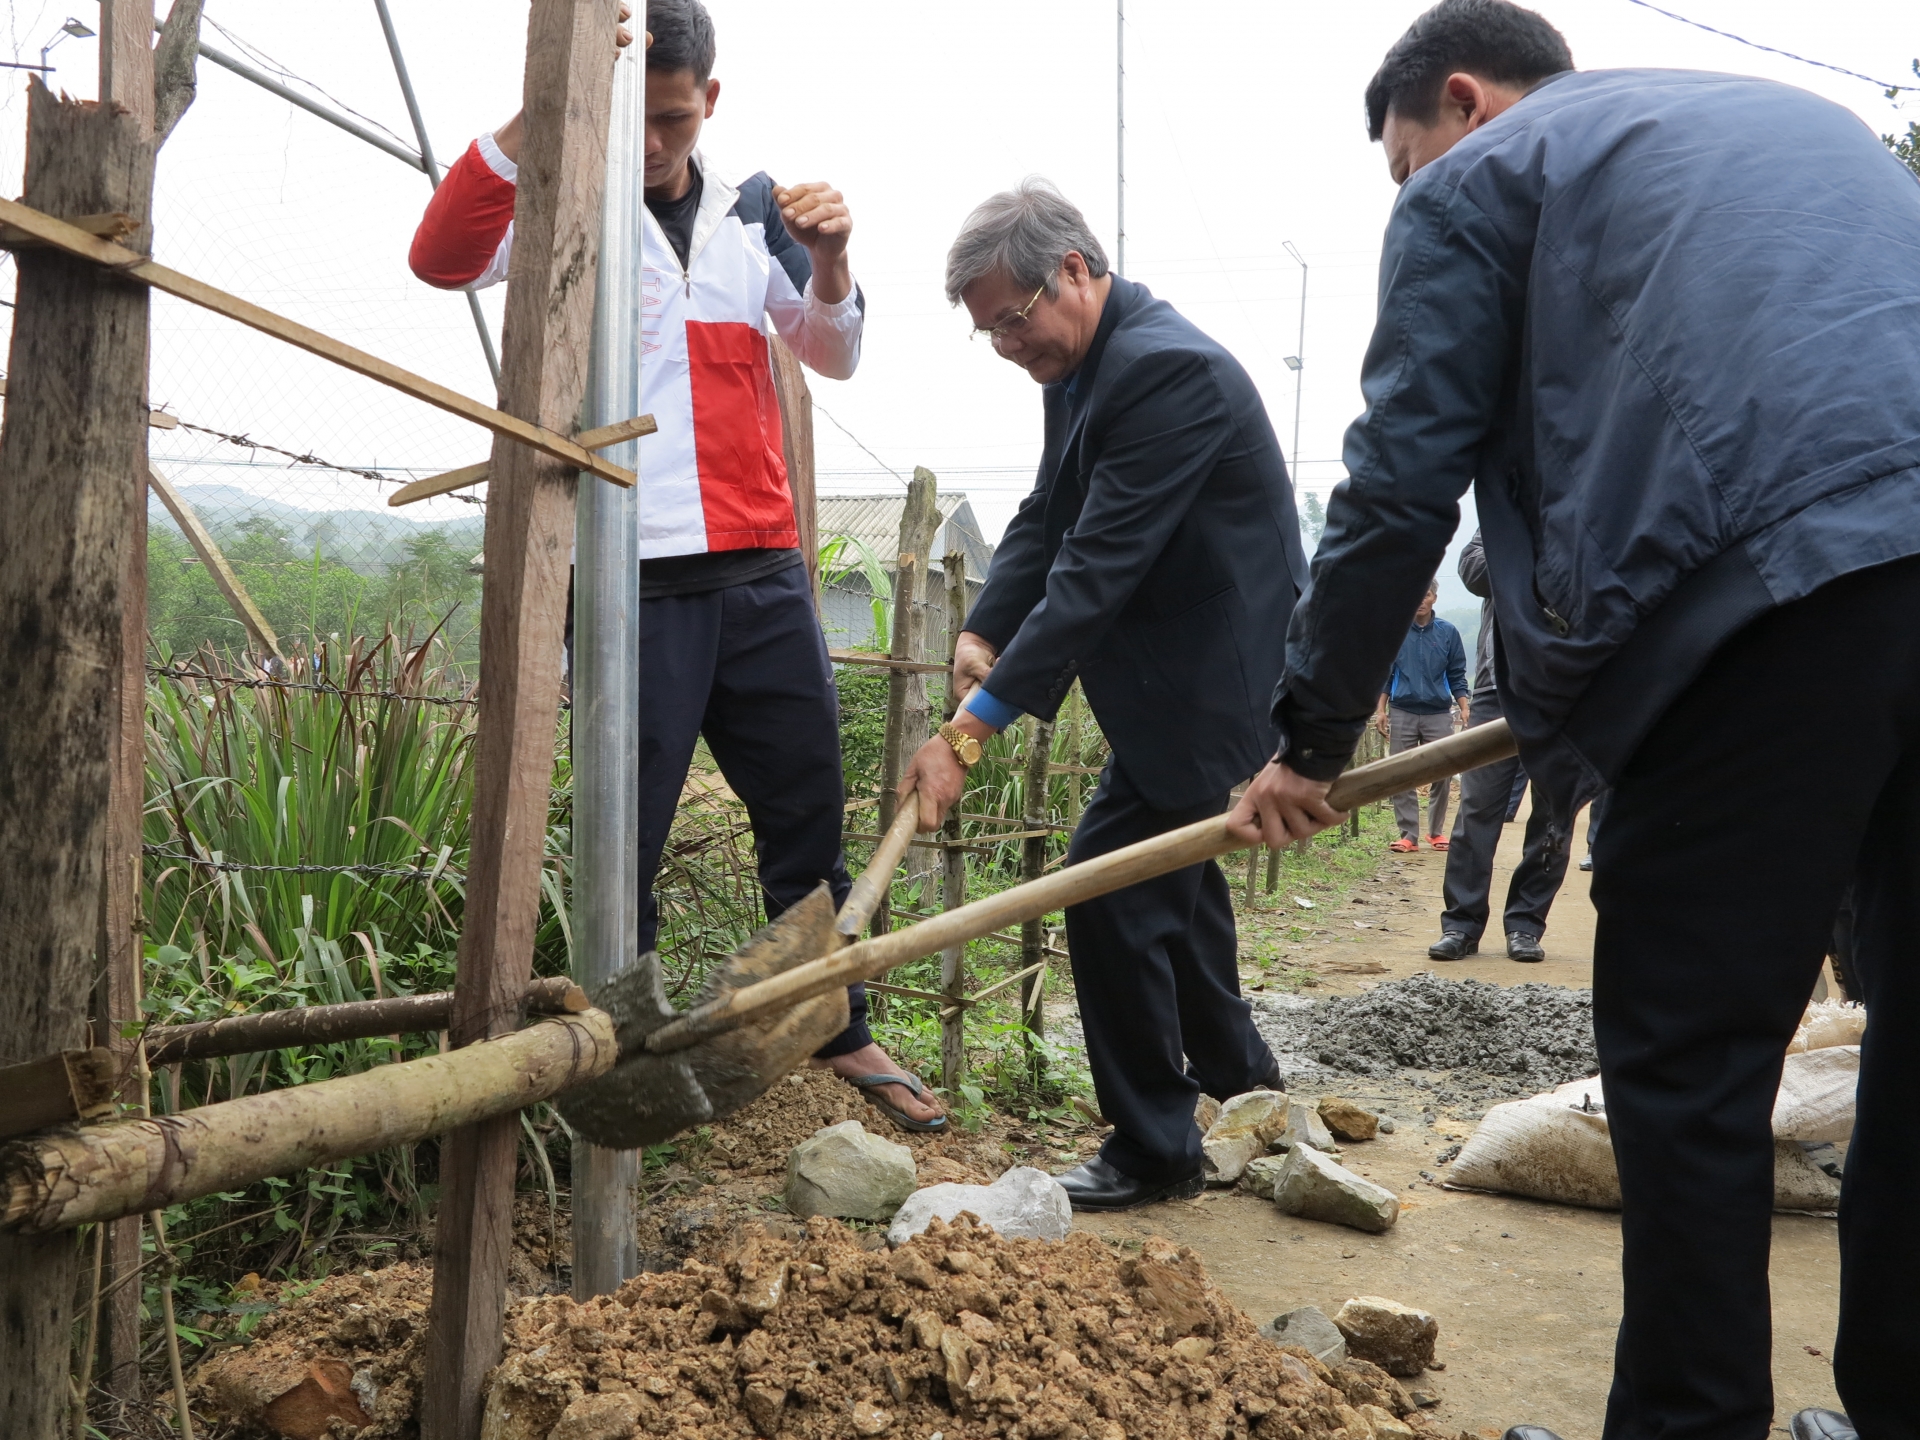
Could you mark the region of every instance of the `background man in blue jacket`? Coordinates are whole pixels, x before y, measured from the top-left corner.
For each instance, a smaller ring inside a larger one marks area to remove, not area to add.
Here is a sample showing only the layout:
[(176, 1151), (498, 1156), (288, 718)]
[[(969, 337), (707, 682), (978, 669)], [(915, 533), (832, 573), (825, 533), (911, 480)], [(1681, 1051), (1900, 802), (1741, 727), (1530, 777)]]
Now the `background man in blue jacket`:
[[(1869, 1014), (1841, 1216), (1841, 1310), (1833, 1373), (1854, 1425), (1871, 1440), (1913, 1434), (1911, 1377), (1920, 1366), (1920, 1330), (1893, 1322), (1920, 1289), (1920, 1250), (1909, 1229), (1920, 1164), (1909, 1130), (1920, 1093), (1920, 829), (1920, 628), (1891, 621), (1920, 602), (1920, 184), (1849, 111), (1794, 88), (1736, 76), (1666, 71), (1573, 72), (1564, 41), (1538, 16), (1498, 0), (1444, 0), (1395, 44), (1367, 91), (1368, 122), (1402, 188), (1384, 240), (1378, 322), (1361, 376), (1367, 411), (1345, 437), (1349, 479), (1333, 497), (1306, 601), (1292, 614), (1286, 675), (1276, 700), (1281, 755), (1251, 786), (1234, 824), (1277, 845), (1337, 820), (1323, 798), (1368, 716), (1410, 610), (1458, 522), (1458, 497), (1474, 484), (1498, 621), (1495, 670), (1526, 769), (1563, 829), (1576, 804), (1613, 785), (1595, 856), (1595, 1029), (1623, 1196), (1623, 1312), (1606, 1439), (1761, 1440), (1772, 1422), (1768, 1267), (1773, 1161), (1770, 1119), (1786, 1045), (1812, 989), (1844, 883), (1857, 868), (1857, 980)], [(1782, 656), (1821, 707), (1779, 704), (1758, 729), (1735, 721), (1754, 695), (1778, 691)], [(1849, 1423), (1825, 1412), (1802, 1412), (1800, 1435)]]
[[(1396, 656), (1381, 695), (1376, 720), (1380, 732), (1389, 737), (1389, 753), (1396, 754), (1425, 745), (1453, 734), (1454, 705), (1458, 702), (1464, 723), (1469, 706), (1463, 642), (1455, 625), (1434, 615), (1438, 583), (1430, 583)], [(1420, 830), (1419, 792), (1410, 789), (1391, 797), (1400, 835), (1389, 848), (1403, 853), (1418, 850)], [(1427, 836), (1434, 849), (1448, 849), (1446, 823), (1451, 785), (1451, 778), (1433, 782), (1429, 791)]]
[[(1145, 288), (1113, 275), (1082, 214), (1045, 181), (1031, 179), (977, 208), (949, 252), (946, 288), (996, 350), (1042, 385), (1045, 441), (1036, 485), (1008, 529), (957, 646), (953, 683), (967, 707), (916, 755), (902, 788), (919, 788), (923, 829), (936, 826), (965, 783), (961, 757), (1024, 712), (1051, 719), (1077, 676), (1113, 751), (1069, 848), (1071, 864), (1226, 810), (1231, 788), (1256, 770), (1275, 742), (1268, 710), (1285, 643), (1273, 619), (1291, 611), (1305, 567), (1290, 485), (1273, 430), (1251, 378), (1231, 355)], [(1098, 1157), (1061, 1177), (1076, 1208), (1113, 1210), (1200, 1191), (1203, 1183), (1194, 1105), (1201, 1090), (1223, 1099), (1280, 1079), (1239, 992), (1235, 930), (1226, 880), (1210, 861), (1066, 910), (1074, 982), (1099, 1103), (1115, 1128)]]

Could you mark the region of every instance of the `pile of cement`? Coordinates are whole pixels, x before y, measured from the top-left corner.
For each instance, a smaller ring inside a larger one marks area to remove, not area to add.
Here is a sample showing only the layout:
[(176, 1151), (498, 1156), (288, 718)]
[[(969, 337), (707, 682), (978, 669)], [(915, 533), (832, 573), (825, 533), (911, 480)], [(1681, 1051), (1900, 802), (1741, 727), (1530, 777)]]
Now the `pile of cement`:
[(1452, 1087), (1479, 1095), (1538, 1093), (1597, 1071), (1590, 991), (1533, 983), (1505, 987), (1472, 979), (1451, 980), (1422, 971), (1353, 997), (1252, 996), (1255, 1022), (1279, 1060), (1283, 1076), (1311, 1087), (1346, 1077), (1415, 1077), (1446, 1071)]

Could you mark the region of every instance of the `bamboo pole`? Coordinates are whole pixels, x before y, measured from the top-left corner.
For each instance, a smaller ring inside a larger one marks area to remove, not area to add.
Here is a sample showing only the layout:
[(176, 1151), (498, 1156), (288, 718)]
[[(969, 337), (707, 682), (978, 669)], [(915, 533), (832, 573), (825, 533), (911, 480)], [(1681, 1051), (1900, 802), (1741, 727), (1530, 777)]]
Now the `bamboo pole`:
[[(950, 1002), (940, 1014), (942, 1087), (952, 1094), (965, 1072), (964, 999), (966, 975), (964, 943), (946, 947), (941, 954), (941, 992)], [(954, 648), (967, 618), (968, 600), (965, 553), (956, 549), (945, 554), (943, 568), (947, 586), (949, 680), (944, 707), (944, 719), (950, 723), (964, 699), (951, 679)], [(949, 846), (943, 857), (943, 909), (953, 911), (965, 906), (967, 885), (966, 852), (960, 848), (963, 820), (957, 803), (944, 822), (942, 836)]]
[[(1023, 819), (1030, 833), (1047, 822), (1053, 725), (1029, 716), (1026, 729), (1028, 749), (1025, 778)], [(1044, 917), (1037, 915), (1022, 922), (1022, 967), (1030, 973), (1021, 990), (1022, 1015), (1026, 1017), (1029, 1034), (1044, 1034), (1044, 1018), (1035, 999), (1042, 986), (1045, 961)], [(1021, 878), (1026, 882), (1038, 880), (1045, 874), (1048, 837), (1044, 832), (1032, 834), (1022, 842)], [(1077, 777), (1069, 777), (1071, 782), (1077, 784)]]
[(618, 1056), (612, 1021), (603, 1011), (544, 1018), (513, 1034), (421, 1059), (155, 1118), (52, 1131), (0, 1145), (0, 1234), (34, 1235), (158, 1209), (274, 1176), (418, 1140), (515, 1111), (605, 1072)]
[[(146, 483), (167, 509), (261, 655), (279, 662), (283, 674), (285, 665), (277, 635), (235, 573), (215, 540), (197, 513), (172, 484), (157, 471), (149, 467), (146, 472)], [(144, 696), (144, 673), (141, 690)]]

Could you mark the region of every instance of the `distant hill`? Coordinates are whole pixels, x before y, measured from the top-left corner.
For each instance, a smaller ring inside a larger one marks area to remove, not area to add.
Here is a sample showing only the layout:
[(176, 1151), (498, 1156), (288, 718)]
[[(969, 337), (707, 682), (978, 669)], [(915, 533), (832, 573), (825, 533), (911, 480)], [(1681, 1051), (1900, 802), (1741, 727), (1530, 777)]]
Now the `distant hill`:
[[(264, 527), (283, 538), (290, 548), (310, 556), (317, 548), (322, 555), (366, 576), (379, 576), (406, 558), (408, 539), (441, 531), (456, 543), (480, 549), (484, 534), (484, 519), (476, 507), (471, 517), (433, 521), (413, 520), (403, 512), (359, 509), (317, 511), (289, 505), (234, 486), (210, 484), (180, 486), (181, 497), (197, 512), (215, 538)], [(159, 500), (149, 494), (149, 525), (180, 533)]]

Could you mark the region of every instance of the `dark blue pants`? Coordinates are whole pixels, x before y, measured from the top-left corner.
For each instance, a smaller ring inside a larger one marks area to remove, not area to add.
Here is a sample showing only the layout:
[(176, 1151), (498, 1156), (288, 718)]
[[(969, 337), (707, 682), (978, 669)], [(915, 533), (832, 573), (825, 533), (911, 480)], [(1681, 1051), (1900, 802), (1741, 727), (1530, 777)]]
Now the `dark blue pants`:
[[(1847, 576), (1764, 616), (1727, 642), (1651, 731), (1617, 779), (1595, 847), (1594, 1025), (1623, 1197), (1623, 1310), (1604, 1440), (1762, 1440), (1773, 1421), (1769, 1272), (1773, 1162), (1771, 1119), (1785, 1049), (1815, 983), (1844, 887), (1856, 880), (1855, 991), (1869, 1011), (1839, 1223), (1840, 1303), (1833, 1372), (1840, 1396), (1864, 1440), (1914, 1435), (1912, 1377), (1920, 1364), (1920, 1333), (1899, 1319), (1920, 1289), (1920, 1249), (1910, 1232), (1920, 1161), (1911, 1133), (1920, 1084), (1920, 839), (1911, 820), (1920, 799), (1920, 627), (1901, 622), (1920, 606), (1920, 561), (1908, 560)], [(1755, 695), (1775, 691), (1788, 657), (1796, 691), (1821, 696), (1821, 705), (1778, 705), (1767, 727), (1730, 726)], [(1789, 836), (1781, 840), (1781, 777), (1791, 795)]]
[[(1235, 929), (1228, 886), (1217, 864), (1209, 860), (1067, 908), (1065, 915), (1074, 984), (1100, 1110), (1115, 1126), (1101, 1153), (1112, 1166), (1139, 1180), (1179, 1179), (1198, 1173), (1202, 1154), (1193, 1109), (1202, 1090), (1221, 1100), (1257, 1087), (1271, 1074), (1275, 1062), (1239, 992)], [(1226, 795), (1178, 812), (1151, 809), (1116, 763), (1110, 761), (1071, 841), (1068, 863), (1082, 861), (1226, 811)]]
[[(1517, 756), (1462, 773), (1460, 811), (1454, 827), (1444, 874), (1442, 932), (1460, 932), (1477, 943), (1489, 920), (1493, 866), (1506, 814), (1517, 785), (1526, 781)], [(1543, 936), (1551, 906), (1566, 875), (1568, 848), (1549, 844), (1549, 808), (1537, 798), (1525, 827), (1522, 856), (1511, 877), (1503, 917), (1504, 932)], [(1470, 728), (1503, 717), (1498, 690), (1489, 687), (1473, 691), (1470, 706)]]
[[(707, 593), (644, 599), (640, 605), (639, 864), (644, 886), (639, 925), (640, 950), (654, 948), (659, 912), (652, 885), (687, 778), (696, 740), (703, 736), (729, 787), (744, 802), (752, 827), (763, 899), (770, 920), (827, 880), (837, 907), (850, 890), (842, 846), (845, 795), (839, 744), (837, 696), (804, 566)], [(846, 1054), (870, 1043), (864, 985), (850, 986), (851, 1024), (819, 1054)]]

